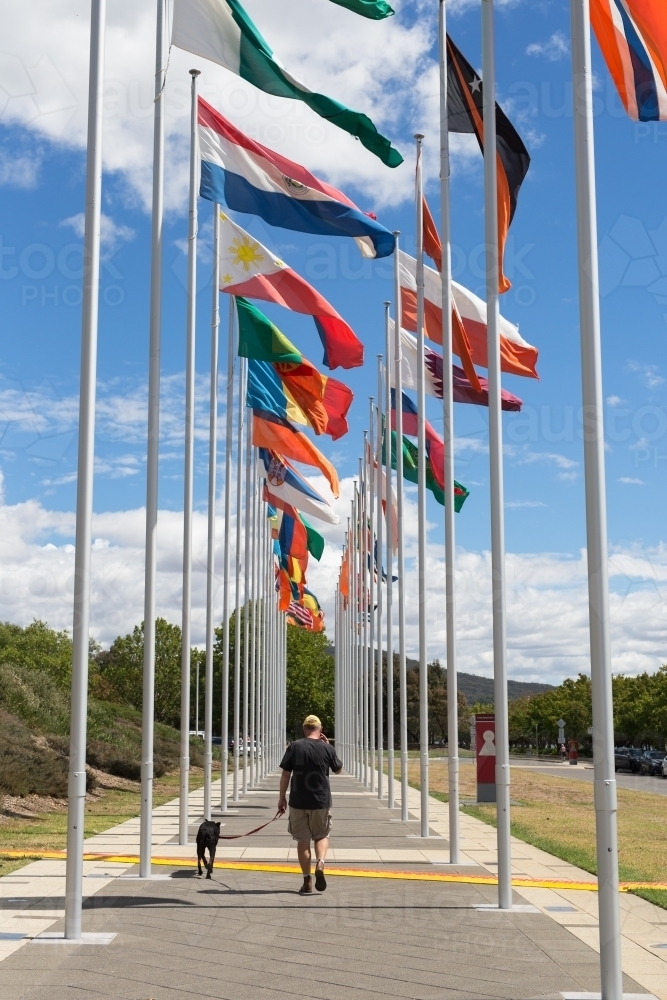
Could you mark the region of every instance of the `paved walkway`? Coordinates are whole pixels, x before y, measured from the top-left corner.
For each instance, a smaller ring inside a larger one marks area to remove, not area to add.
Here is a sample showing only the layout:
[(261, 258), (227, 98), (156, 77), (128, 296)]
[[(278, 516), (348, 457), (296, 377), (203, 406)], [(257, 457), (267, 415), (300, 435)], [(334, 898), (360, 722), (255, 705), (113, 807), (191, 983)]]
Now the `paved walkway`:
[[(475, 906), (496, 901), (495, 887), (464, 884), (330, 877), (327, 893), (305, 898), (298, 896), (299, 876), (255, 871), (216, 870), (212, 881), (197, 878), (192, 869), (156, 865), (159, 877), (148, 882), (132, 877), (137, 867), (86, 861), (84, 930), (116, 933), (111, 945), (52, 945), (31, 938), (62, 927), (64, 862), (40, 861), (0, 880), (0, 1000), (94, 1000), (111, 997), (132, 1000), (179, 1000), (192, 997), (266, 1000), (305, 994), (325, 1000), (349, 1000), (376, 995), (419, 1000), (466, 998), (558, 998), (561, 992), (599, 991), (596, 893), (567, 890), (522, 889), (514, 898), (527, 909), (509, 914), (480, 911)], [(334, 778), (333, 860), (339, 865), (487, 874), (495, 868), (495, 830), (463, 814), (461, 820), (465, 867), (440, 867), (447, 858), (447, 805), (431, 801), (432, 839), (419, 840), (417, 823), (404, 824), (350, 777)], [(667, 912), (634, 897), (623, 895), (625, 991), (667, 998), (667, 952), (650, 948), (667, 940)], [(220, 845), (218, 858), (247, 860), (291, 860), (293, 854), (283, 818), (251, 839)], [(275, 812), (277, 779), (274, 775), (234, 807), (239, 811), (224, 818), (224, 835), (249, 830)], [(590, 876), (516, 840), (513, 844), (514, 871), (537, 877), (586, 879)], [(153, 856), (192, 858), (194, 848), (177, 846), (177, 802), (155, 810)], [(85, 842), (88, 851), (137, 852), (139, 821), (133, 820)], [(196, 831), (203, 803), (202, 790), (191, 794), (192, 836)], [(410, 791), (411, 815), (418, 815), (419, 792)]]

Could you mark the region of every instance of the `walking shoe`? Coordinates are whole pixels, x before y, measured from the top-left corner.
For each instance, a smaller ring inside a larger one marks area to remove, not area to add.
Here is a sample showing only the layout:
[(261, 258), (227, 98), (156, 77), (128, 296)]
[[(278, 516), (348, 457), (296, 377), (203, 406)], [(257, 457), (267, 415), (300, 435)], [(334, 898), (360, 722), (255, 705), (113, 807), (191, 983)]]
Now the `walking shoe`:
[(312, 886), (312, 880), (311, 876), (304, 876), (303, 884), (300, 890), (299, 889), (299, 894), (312, 894), (313, 891)]
[(317, 867), (315, 875), (315, 888), (320, 892), (322, 892), (326, 889), (327, 885), (324, 873), (324, 867)]

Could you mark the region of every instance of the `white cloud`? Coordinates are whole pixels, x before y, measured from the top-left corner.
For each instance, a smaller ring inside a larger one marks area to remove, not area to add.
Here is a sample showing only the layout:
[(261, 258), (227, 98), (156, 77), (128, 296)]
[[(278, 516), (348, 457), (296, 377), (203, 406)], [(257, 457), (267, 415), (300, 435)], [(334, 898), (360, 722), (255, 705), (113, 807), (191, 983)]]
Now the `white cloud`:
[(533, 452), (526, 450), (521, 453), (518, 464), (531, 464), (539, 462), (544, 462), (553, 463), (559, 468), (568, 470), (575, 468), (579, 463), (559, 453), (543, 452)]
[(634, 477), (629, 477), (625, 476), (618, 479), (619, 483), (628, 484), (645, 485), (645, 483), (642, 479)]
[(552, 34), (546, 42), (536, 42), (529, 44), (526, 50), (526, 54), (532, 56), (541, 56), (546, 58), (551, 61), (557, 61), (566, 57), (569, 53), (570, 48), (569, 43), (564, 33), (559, 30)]
[[(101, 243), (108, 250), (114, 251), (120, 243), (132, 240), (136, 235), (133, 229), (123, 224), (117, 224), (110, 216), (101, 213)], [(83, 239), (85, 230), (85, 214), (82, 212), (61, 221), (61, 225), (71, 227), (77, 236)]]
[(12, 156), (6, 150), (0, 149), (0, 185), (27, 189), (34, 188), (37, 184), (39, 168), (41, 163), (41, 157), (24, 154)]
[[(391, 171), (349, 135), (317, 116), (300, 102), (270, 97), (223, 69), (175, 48), (171, 53), (165, 99), (166, 170), (164, 199), (168, 210), (185, 209), (187, 195), (190, 68), (196, 64), (201, 68), (200, 89), (203, 96), (226, 113), (246, 132), (342, 186), (354, 185), (362, 193), (361, 208), (397, 203), (412, 196), (413, 133), (420, 128), (433, 137), (426, 150), (427, 172), (435, 176), (437, 153), (437, 101), (423, 99), (437, 93), (436, 66), (432, 56), (437, 17), (410, 21), (400, 15), (379, 23), (360, 18), (320, 0), (315, 19), (312, 0), (291, 0), (289, 18), (282, 5), (247, 0), (247, 10), (283, 63), (307, 85), (369, 115), (381, 131), (397, 143), (409, 162)], [(37, 137), (83, 151), (86, 140), (90, 6), (82, 0), (54, 0), (41, 10), (39, 18), (27, 18), (20, 8), (5, 2), (2, 6), (4, 55), (0, 55), (0, 123), (28, 128)], [(103, 153), (105, 169), (126, 180), (126, 198), (149, 209), (151, 196), (155, 10), (152, 0), (120, 0), (107, 8), (107, 24)], [(468, 143), (453, 143), (454, 156)]]
[[(511, 677), (555, 682), (589, 668), (585, 551), (575, 555), (554, 553), (528, 554), (507, 553), (506, 566), (508, 605), (508, 651)], [(0, 504), (0, 617), (23, 624), (38, 616), (58, 628), (71, 627), (74, 513), (48, 509), (35, 500), (13, 505)], [(648, 550), (635, 547), (613, 548), (610, 554), (612, 658), (613, 670), (634, 673), (659, 667), (667, 642), (667, 544)], [(91, 632), (106, 644), (142, 619), (145, 515), (142, 508), (94, 515), (93, 528)], [(490, 553), (459, 550), (457, 558), (459, 669), (489, 675), (492, 671), (492, 633)], [(182, 571), (182, 512), (160, 511), (158, 525), (157, 611), (171, 621), (180, 623)], [(310, 562), (309, 583), (325, 608), (330, 635), (333, 631), (332, 607), (353, 480), (344, 479), (340, 499), (332, 502), (343, 519), (341, 525), (316, 524), (328, 542), (321, 563)], [(441, 545), (428, 544), (427, 587), (429, 657), (443, 657), (445, 645), (444, 594), (444, 553)], [(204, 642), (206, 587), (206, 514), (198, 511), (194, 514), (193, 639), (198, 645)], [(411, 495), (406, 496), (406, 594), (416, 595), (416, 505)], [(218, 515), (215, 615), (222, 615), (223, 519)], [(407, 608), (408, 653), (413, 657), (417, 647), (417, 602), (410, 595)], [(314, 486), (327, 496), (323, 477), (311, 477)]]
[(659, 373), (658, 365), (646, 364), (631, 360), (628, 363), (629, 370), (638, 374), (645, 386), (649, 389), (654, 389), (659, 387), (664, 384), (665, 380)]
[(612, 395), (607, 398), (607, 404), (611, 407), (617, 407), (625, 402), (622, 398), (616, 395)]

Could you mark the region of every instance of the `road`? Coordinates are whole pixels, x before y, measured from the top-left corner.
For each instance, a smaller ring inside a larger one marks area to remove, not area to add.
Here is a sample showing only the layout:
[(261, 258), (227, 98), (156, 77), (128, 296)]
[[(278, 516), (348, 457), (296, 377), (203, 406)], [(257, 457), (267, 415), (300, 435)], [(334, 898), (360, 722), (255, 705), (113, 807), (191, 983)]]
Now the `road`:
[[(530, 770), (549, 775), (592, 782), (594, 778), (592, 763), (580, 761), (577, 765), (544, 763), (536, 761), (524, 760), (518, 761), (510, 757), (511, 767)], [(667, 779), (623, 772), (616, 772), (617, 787), (661, 795), (667, 795)], [(472, 758), (460, 758), (460, 764), (473, 764)]]

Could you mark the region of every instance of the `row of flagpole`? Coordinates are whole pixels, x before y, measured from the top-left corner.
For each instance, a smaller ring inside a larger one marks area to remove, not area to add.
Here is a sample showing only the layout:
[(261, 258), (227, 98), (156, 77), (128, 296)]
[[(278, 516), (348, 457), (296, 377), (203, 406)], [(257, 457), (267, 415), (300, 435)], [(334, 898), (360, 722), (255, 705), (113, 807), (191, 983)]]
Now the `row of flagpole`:
[[(621, 1000), (619, 920), (589, 9), (587, 0), (571, 0), (583, 410), (587, 413), (587, 433), (584, 439), (596, 809), (603, 1000)], [(102, 88), (104, 79), (105, 0), (92, 0), (73, 643), (65, 937), (80, 938), (102, 159), (101, 158)], [(383, 795), (382, 543), (382, 455), (381, 444), (370, 463), (365, 449), (346, 539), (348, 566), (352, 566), (350, 599), (345, 608), (342, 595), (337, 595), (336, 637), (336, 708), (347, 768)], [(499, 323), (493, 0), (482, 0), (489, 445), (490, 445), (493, 647), (496, 710), (496, 794), (500, 909), (512, 908)], [(151, 866), (165, 86), (166, 81), (166, 0), (158, 0), (155, 74), (142, 727), (140, 876), (149, 878)], [(244, 687), (243, 739), (249, 731), (264, 749), (254, 768), (264, 774), (275, 762), (285, 724), (285, 617), (278, 614), (270, 569), (271, 540), (265, 517), (261, 515), (256, 473), (252, 475), (252, 546), (246, 546), (245, 633), (254, 637), (250, 680)], [(454, 743), (456, 704), (455, 587), (453, 504), (453, 406), (452, 406), (448, 212), (447, 69), (445, 52), (445, 0), (440, 0), (441, 130), (441, 212), (443, 230), (443, 388), (445, 474), (446, 620), (450, 728), (450, 832), (457, 852), (458, 754)], [(421, 836), (428, 836), (428, 679), (426, 634), (426, 508), (425, 507), (424, 293), (420, 154), (417, 160), (418, 536)], [(385, 409), (378, 384), (377, 441), (386, 418), (388, 805), (393, 806), (391, 352), (387, 335)], [(184, 549), (191, 547), (196, 205), (190, 200)], [(210, 452), (204, 798), (211, 809), (213, 555), (215, 550), (215, 445)], [(406, 808), (407, 757), (405, 751), (403, 670), (405, 661), (402, 501), (399, 494), (399, 693), (402, 807)], [(375, 542), (366, 529), (375, 484), (369, 466), (377, 462), (377, 621), (369, 630)], [(223, 681), (229, 674), (229, 480), (226, 481)], [(211, 440), (214, 439), (217, 388), (217, 281), (212, 329)], [(234, 799), (239, 793), (239, 684), (234, 689)], [(400, 393), (400, 301), (395, 302), (397, 431), (402, 410)], [(191, 570), (184, 568), (184, 630), (190, 630)], [(186, 800), (189, 746), (181, 742), (181, 797)], [(226, 768), (229, 742), (224, 734), (221, 809), (227, 809)], [(187, 837), (187, 811), (180, 810), (179, 838)], [(223, 728), (226, 729), (228, 684), (223, 682)], [(371, 673), (375, 670), (376, 719), (373, 720)], [(226, 471), (229, 470), (231, 439), (228, 416)], [(189, 675), (189, 651), (184, 653), (181, 673)], [(246, 479), (246, 527), (250, 494)], [(235, 656), (234, 680), (241, 679)], [(250, 578), (247, 569), (248, 552), (252, 552)], [(403, 443), (397, 438), (397, 463)], [(254, 743), (250, 754), (251, 785)]]

